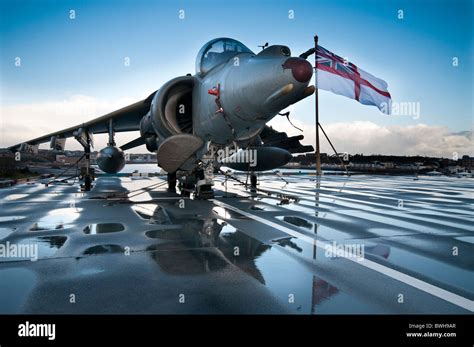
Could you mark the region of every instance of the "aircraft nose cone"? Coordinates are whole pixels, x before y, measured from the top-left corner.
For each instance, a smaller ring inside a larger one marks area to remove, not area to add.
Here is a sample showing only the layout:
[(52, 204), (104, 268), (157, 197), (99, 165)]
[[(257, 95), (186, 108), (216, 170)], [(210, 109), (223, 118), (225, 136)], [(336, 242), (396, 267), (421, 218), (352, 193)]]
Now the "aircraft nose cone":
[(295, 57), (291, 57), (286, 60), (283, 65), (282, 65), (284, 69), (291, 69), (293, 77), (298, 81), (304, 83), (308, 82), (311, 78), (313, 73), (313, 68), (311, 64), (307, 60)]

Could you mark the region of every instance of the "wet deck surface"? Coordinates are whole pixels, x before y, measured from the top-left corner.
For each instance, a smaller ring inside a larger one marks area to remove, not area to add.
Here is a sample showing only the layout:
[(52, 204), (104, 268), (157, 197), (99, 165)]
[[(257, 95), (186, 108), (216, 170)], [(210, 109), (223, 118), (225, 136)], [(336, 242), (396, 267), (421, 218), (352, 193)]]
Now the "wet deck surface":
[[(287, 184), (275, 176), (262, 176), (259, 188), (265, 190), (255, 196), (229, 181), (226, 190), (221, 178), (216, 181), (216, 198), (211, 201), (185, 200), (181, 209), (178, 195), (165, 192), (160, 178), (137, 179), (112, 177), (99, 177), (92, 192), (82, 194), (77, 185), (58, 185), (26, 184), (0, 190), (0, 245), (37, 245), (38, 261), (17, 257), (0, 257), (0, 313), (295, 313), (306, 314), (373, 313), (468, 313), (474, 311), (474, 233), (473, 202), (474, 180), (443, 177), (430, 178), (357, 176), (350, 177), (324, 176), (318, 188), (312, 175), (285, 176)], [(363, 246), (363, 260), (344, 253), (335, 258), (328, 254), (327, 245)], [(283, 198), (277, 194), (289, 195), (299, 200)], [(155, 191), (142, 189), (155, 184)]]

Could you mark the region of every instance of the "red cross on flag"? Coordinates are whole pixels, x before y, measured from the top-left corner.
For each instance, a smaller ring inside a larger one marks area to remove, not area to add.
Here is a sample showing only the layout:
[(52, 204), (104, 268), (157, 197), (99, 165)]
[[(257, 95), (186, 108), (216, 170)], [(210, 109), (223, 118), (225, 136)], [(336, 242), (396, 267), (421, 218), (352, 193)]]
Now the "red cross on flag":
[(391, 97), (388, 91), (388, 86), (386, 82), (362, 70), (353, 64), (320, 46), (317, 47), (317, 80), (316, 84), (317, 88), (325, 90), (354, 99), (365, 105), (376, 105), (382, 113), (390, 114), (391, 106)]

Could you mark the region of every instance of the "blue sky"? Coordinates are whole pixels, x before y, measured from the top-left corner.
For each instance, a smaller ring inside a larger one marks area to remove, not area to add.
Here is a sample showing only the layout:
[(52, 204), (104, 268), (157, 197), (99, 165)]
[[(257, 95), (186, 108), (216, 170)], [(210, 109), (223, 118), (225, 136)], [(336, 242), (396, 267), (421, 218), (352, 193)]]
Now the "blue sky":
[[(66, 99), (74, 95), (86, 95), (97, 99), (140, 98), (148, 95), (169, 79), (194, 71), (195, 56), (202, 44), (215, 37), (225, 36), (235, 38), (257, 52), (259, 43), (287, 44), (295, 56), (312, 46), (312, 34), (318, 34), (321, 45), (353, 62), (361, 68), (386, 81), (394, 101), (420, 103), (421, 118), (381, 115), (375, 107), (363, 106), (352, 100), (323, 91), (320, 92), (321, 123), (367, 121), (383, 126), (407, 126), (419, 124), (448, 127), (451, 132), (470, 131), (473, 123), (472, 90), (473, 43), (472, 38), (472, 2), (459, 0), (363, 1), (235, 1), (231, 2), (201, 1), (12, 1), (0, 0), (1, 25), (1, 105), (5, 107)], [(313, 122), (313, 99), (300, 103), (294, 110), (294, 118), (308, 124)], [(13, 115), (2, 112), (2, 124), (9, 124)], [(69, 20), (70, 9), (75, 9), (77, 19)], [(185, 20), (178, 19), (179, 9), (185, 10)], [(21, 57), (21, 68), (15, 67), (15, 57)], [(288, 10), (294, 10), (295, 19), (288, 19)], [(458, 58), (459, 66), (452, 67), (453, 56)], [(130, 66), (124, 66), (124, 57), (130, 57)], [(398, 19), (398, 10), (403, 10), (404, 19)], [(73, 119), (67, 123), (73, 125), (83, 120)], [(91, 114), (88, 120), (99, 115)]]

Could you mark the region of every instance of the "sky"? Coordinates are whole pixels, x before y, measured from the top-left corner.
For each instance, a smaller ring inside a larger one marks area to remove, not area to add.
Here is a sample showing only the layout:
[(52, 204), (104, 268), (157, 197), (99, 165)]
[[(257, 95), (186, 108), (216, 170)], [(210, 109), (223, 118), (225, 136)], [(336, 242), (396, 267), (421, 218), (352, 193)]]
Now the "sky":
[[(474, 155), (472, 138), (473, 122), (473, 6), (471, 0), (349, 1), (338, 0), (326, 1), (182, 1), (123, 0), (113, 1), (62, 1), (0, 0), (0, 112), (0, 147), (8, 146), (97, 117), (146, 97), (171, 78), (195, 72), (195, 57), (202, 45), (216, 37), (231, 37), (240, 41), (255, 52), (259, 51), (258, 45), (265, 43), (288, 45), (295, 57), (313, 45), (313, 35), (318, 34), (320, 45), (347, 59), (364, 70), (386, 81), (395, 105), (411, 105), (414, 109), (406, 114), (382, 115), (376, 107), (362, 105), (353, 100), (321, 90), (319, 94), (320, 121), (339, 152), (381, 154), (431, 155), (449, 157), (466, 154)], [(308, 98), (290, 108), (292, 122), (304, 130), (305, 144), (314, 144), (314, 98)], [(275, 129), (295, 135), (300, 133), (281, 116), (271, 122)], [(138, 134), (117, 134), (118, 144), (135, 138)], [(106, 136), (97, 136), (95, 143), (98, 150), (106, 143)], [(66, 149), (80, 149), (74, 140), (68, 140)], [(328, 144), (322, 140), (322, 152), (330, 151)], [(139, 147), (133, 152), (145, 152), (145, 147)]]

